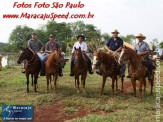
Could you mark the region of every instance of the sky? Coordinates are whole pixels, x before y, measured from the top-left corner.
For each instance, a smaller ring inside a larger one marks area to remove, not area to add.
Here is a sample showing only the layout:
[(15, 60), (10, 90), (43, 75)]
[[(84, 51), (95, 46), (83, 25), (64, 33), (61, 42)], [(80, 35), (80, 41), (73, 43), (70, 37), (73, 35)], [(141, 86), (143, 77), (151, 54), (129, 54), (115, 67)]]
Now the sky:
[(68, 11), (71, 13), (86, 13), (90, 12), (94, 14), (94, 18), (92, 19), (56, 19), (57, 22), (74, 22), (80, 20), (84, 21), (87, 24), (94, 24), (97, 28), (101, 30), (102, 33), (107, 33), (111, 34), (111, 33), (114, 29), (118, 29), (121, 35), (133, 34), (136, 35), (139, 33), (141, 33), (147, 37), (146, 40), (148, 43), (152, 41), (152, 39), (157, 38), (159, 42), (163, 42), (163, 1), (161, 0), (79, 0), (82, 1), (80, 2), (85, 4), (85, 7), (81, 9), (82, 8), (68, 9), (64, 8), (60, 9), (48, 8), (14, 8), (12, 7), (15, 1), (20, 3), (24, 2), (29, 4), (33, 4), (36, 2), (42, 3), (45, 2), (50, 4), (53, 2), (57, 2), (64, 3), (65, 5), (66, 2), (77, 3), (80, 1), (78, 0), (16, 0), (18, 1), (12, 0), (2, 0), (0, 6), (1, 9), (0, 14), (0, 36), (1, 34), (0, 42), (4, 42), (7, 43), (8, 41), (9, 36), (13, 29), (18, 25), (26, 25), (35, 29), (39, 28), (42, 24), (46, 24), (48, 20), (34, 19), (3, 19), (3, 14), (15, 14), (24, 12), (33, 13), (53, 13), (51, 12), (60, 13), (65, 13)]

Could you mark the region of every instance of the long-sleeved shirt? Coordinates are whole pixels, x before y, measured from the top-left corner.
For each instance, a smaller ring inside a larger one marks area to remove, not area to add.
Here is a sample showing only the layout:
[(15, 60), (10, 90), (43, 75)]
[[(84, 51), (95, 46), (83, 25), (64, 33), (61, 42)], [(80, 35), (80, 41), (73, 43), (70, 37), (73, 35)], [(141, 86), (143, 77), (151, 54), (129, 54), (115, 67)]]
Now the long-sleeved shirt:
[(81, 49), (81, 51), (87, 52), (87, 46), (86, 42), (82, 41), (82, 43), (79, 43), (79, 41), (75, 43), (73, 47), (72, 52), (73, 54), (75, 51), (75, 46), (78, 50), (79, 46)]

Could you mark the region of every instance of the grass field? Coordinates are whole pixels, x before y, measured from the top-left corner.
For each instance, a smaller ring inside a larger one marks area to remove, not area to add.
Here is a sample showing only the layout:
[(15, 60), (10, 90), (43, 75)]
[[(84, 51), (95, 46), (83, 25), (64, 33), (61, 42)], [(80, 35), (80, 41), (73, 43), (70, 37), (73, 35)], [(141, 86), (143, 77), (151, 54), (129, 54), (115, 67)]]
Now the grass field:
[[(148, 85), (147, 90), (145, 98), (144, 96), (142, 101), (140, 103), (138, 87), (137, 90), (138, 97), (136, 98), (133, 97), (133, 92), (131, 84), (129, 79), (125, 79), (124, 82), (125, 92), (121, 94), (121, 84), (119, 81), (119, 90), (115, 92), (115, 99), (111, 98), (111, 81), (108, 77), (105, 87), (104, 94), (100, 97), (98, 97), (98, 92), (100, 91), (102, 82), (102, 77), (95, 74), (88, 76), (86, 80), (86, 93), (77, 93), (74, 87), (74, 77), (70, 77), (69, 74), (70, 70), (69, 69), (69, 63), (67, 63), (63, 72), (64, 76), (59, 79), (57, 83), (58, 94), (53, 95), (53, 90), (50, 90), (48, 94), (46, 94), (46, 81), (45, 77), (39, 77), (38, 84), (39, 88), (37, 93), (34, 92), (34, 88), (30, 85), (30, 94), (26, 93), (26, 80), (25, 75), (20, 73), (21, 70), (20, 67), (13, 67), (7, 68), (3, 67), (3, 69), (0, 73), (0, 119), (2, 115), (2, 108), (1, 108), (3, 104), (32, 104), (36, 108), (40, 108), (38, 107), (48, 105), (52, 105), (58, 102), (64, 106), (62, 111), (67, 115), (77, 115), (71, 119), (62, 119), (64, 120), (78, 122), (86, 121), (91, 122), (115, 122), (119, 121), (126, 122), (155, 122), (155, 115), (156, 111), (155, 106), (155, 96), (149, 96), (150, 91), (150, 87)], [(91, 112), (80, 117), (81, 110), (86, 110)], [(161, 65), (161, 72), (163, 77), (163, 63)], [(163, 91), (163, 83), (161, 86), (161, 91)], [(163, 113), (160, 119), (163, 121)], [(163, 102), (163, 98), (161, 98), (161, 102)], [(60, 116), (56, 116), (61, 120)], [(161, 82), (163, 79), (161, 76)], [(155, 87), (154, 89), (154, 95), (155, 93)], [(162, 114), (163, 109), (161, 108)], [(163, 93), (160, 94), (163, 96)]]

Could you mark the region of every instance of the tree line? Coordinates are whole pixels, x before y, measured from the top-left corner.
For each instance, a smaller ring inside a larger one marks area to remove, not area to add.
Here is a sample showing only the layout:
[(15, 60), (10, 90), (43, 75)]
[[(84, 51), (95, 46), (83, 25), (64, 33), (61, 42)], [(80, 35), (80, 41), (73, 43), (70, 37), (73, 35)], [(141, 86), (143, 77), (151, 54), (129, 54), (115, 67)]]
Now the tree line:
[[(55, 40), (59, 42), (64, 52), (66, 52), (71, 51), (73, 44), (77, 41), (76, 37), (81, 34), (82, 34), (86, 37), (85, 41), (87, 42), (89, 52), (92, 52), (105, 44), (107, 40), (111, 37), (111, 35), (107, 33), (101, 33), (101, 30), (96, 27), (95, 25), (91, 24), (86, 24), (82, 21), (78, 21), (69, 23), (63, 22), (59, 23), (55, 21), (49, 21), (44, 25), (40, 25), (42, 26), (38, 29), (34, 29), (25, 25), (25, 26), (18, 25), (15, 29), (12, 30), (12, 32), (9, 37), (9, 43), (7, 46), (3, 46), (1, 49), (1, 51), (10, 52), (18, 52), (20, 46), (27, 47), (27, 42), (31, 37), (31, 33), (36, 31), (38, 39), (40, 39), (45, 45), (49, 40), (49, 36), (50, 34), (54, 34), (55, 36)], [(123, 40), (131, 44), (135, 42), (135, 36), (131, 34), (124, 36), (120, 36)]]

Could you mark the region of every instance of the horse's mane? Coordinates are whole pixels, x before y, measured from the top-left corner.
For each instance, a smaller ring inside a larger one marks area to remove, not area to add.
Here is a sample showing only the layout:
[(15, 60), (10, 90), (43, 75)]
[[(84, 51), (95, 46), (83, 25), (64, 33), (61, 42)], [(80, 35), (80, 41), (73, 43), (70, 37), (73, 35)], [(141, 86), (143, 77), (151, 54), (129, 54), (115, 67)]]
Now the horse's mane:
[(132, 49), (128, 47), (125, 48), (128, 49), (128, 50), (132, 56), (138, 56), (136, 52)]

